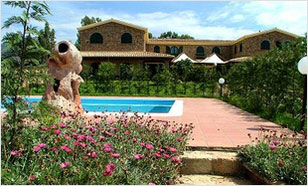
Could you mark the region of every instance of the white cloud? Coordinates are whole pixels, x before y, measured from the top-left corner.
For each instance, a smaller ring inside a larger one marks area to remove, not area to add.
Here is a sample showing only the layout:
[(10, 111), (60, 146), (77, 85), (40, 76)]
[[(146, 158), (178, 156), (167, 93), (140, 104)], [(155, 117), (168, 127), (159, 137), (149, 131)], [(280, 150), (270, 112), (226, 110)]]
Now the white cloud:
[(233, 16), (230, 18), (231, 23), (232, 22), (235, 23), (240, 22), (246, 19), (245, 18), (242, 14), (238, 14)]

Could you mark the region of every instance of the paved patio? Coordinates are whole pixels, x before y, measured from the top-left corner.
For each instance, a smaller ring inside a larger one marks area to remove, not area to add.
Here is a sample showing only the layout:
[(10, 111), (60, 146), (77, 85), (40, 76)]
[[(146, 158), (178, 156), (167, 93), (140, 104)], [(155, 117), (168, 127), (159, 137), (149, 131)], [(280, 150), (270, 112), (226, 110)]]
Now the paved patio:
[[(189, 146), (193, 147), (218, 149), (222, 148), (236, 148), (240, 145), (248, 144), (256, 137), (261, 137), (262, 134), (260, 130), (262, 128), (274, 130), (284, 133), (290, 134), (292, 132), (287, 129), (283, 129), (281, 126), (263, 119), (257, 116), (242, 110), (236, 107), (217, 99), (205, 98), (176, 98), (184, 101), (183, 115), (178, 117), (152, 117), (155, 118), (173, 121), (180, 123), (192, 123), (196, 126), (191, 137), (195, 139), (189, 141)], [(251, 133), (252, 139), (247, 136)]]

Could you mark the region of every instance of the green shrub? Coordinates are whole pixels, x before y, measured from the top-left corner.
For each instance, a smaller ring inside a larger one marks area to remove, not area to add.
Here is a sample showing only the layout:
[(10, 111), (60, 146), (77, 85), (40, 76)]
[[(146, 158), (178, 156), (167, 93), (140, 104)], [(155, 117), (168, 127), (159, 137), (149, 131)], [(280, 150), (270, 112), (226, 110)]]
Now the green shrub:
[(137, 115), (129, 117), (123, 114), (114, 117), (105, 115), (99, 116), (95, 116), (90, 120), (77, 119), (74, 115), (66, 116), (62, 114), (66, 122), (58, 124), (56, 122), (53, 126), (43, 125), (39, 128), (25, 128), (19, 138), (24, 139), (23, 147), (14, 149), (5, 153), (8, 158), (2, 161), (2, 173), (1, 180), (3, 184), (92, 184), (111, 184), (115, 185), (120, 184), (132, 184), (136, 185), (153, 183), (158, 184), (171, 184), (175, 182), (182, 164), (179, 158), (185, 149), (188, 139), (193, 127), (190, 125), (171, 126), (168, 122), (155, 120), (138, 116)]
[(304, 139), (292, 141), (291, 142), (289, 137), (285, 135), (277, 136), (275, 132), (271, 132), (270, 135), (265, 135), (266, 137), (261, 141), (253, 145), (248, 145), (241, 149), (239, 153), (243, 161), (251, 168), (256, 171), (261, 175), (273, 181), (278, 181), (278, 180), (286, 182), (288, 184), (303, 185), (307, 185), (307, 141)]

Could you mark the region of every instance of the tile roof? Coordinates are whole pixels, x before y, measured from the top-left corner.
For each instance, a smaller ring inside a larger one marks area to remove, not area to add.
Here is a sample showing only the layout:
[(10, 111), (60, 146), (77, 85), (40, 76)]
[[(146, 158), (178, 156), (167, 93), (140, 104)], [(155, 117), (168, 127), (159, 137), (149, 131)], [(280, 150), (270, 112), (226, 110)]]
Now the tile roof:
[(141, 57), (160, 58), (174, 58), (174, 56), (172, 55), (167, 54), (150, 52), (138, 51), (81, 51), (82, 58), (83, 57)]

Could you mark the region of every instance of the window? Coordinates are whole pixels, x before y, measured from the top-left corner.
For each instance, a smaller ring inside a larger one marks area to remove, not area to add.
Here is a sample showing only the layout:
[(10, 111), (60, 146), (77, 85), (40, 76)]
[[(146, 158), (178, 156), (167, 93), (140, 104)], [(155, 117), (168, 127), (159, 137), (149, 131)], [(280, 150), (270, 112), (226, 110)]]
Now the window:
[(90, 43), (103, 43), (103, 38), (101, 34), (99, 33), (95, 33), (91, 35), (90, 38)]
[(131, 34), (128, 33), (124, 33), (121, 37), (121, 43), (132, 43), (132, 38)]
[(264, 40), (266, 41), (262, 41), (261, 46), (261, 50), (269, 50), (270, 49), (270, 45), (269, 41)]
[(196, 58), (204, 58), (204, 48), (202, 46), (198, 46), (200, 47), (197, 47), (196, 52)]
[(159, 46), (155, 46), (154, 49), (155, 54), (156, 53), (160, 53), (160, 47)]
[(168, 46), (166, 46), (166, 53), (169, 54), (170, 54), (170, 47)]
[(234, 49), (234, 54), (238, 53), (237, 52), (237, 46), (235, 46)]
[(280, 41), (276, 41), (276, 47), (278, 47), (279, 49), (283, 46), (281, 46), (281, 42)]
[(241, 43), (240, 46), (240, 52), (242, 52), (243, 48)]
[(212, 53), (220, 54), (220, 48), (219, 47), (215, 47), (212, 49)]
[(177, 47), (173, 46), (172, 48), (171, 46), (171, 55), (173, 55), (177, 56), (179, 51)]

